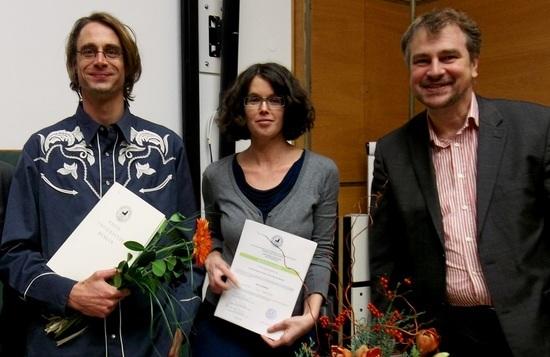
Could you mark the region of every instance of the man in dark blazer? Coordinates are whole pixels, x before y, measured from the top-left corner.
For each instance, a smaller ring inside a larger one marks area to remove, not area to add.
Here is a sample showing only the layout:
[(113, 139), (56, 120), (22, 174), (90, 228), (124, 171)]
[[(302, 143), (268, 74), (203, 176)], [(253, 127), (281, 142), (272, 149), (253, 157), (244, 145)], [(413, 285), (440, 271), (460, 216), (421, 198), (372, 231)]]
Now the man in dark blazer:
[(393, 283), (409, 276), (413, 281), (411, 299), (435, 321), (442, 335), (442, 349), (454, 356), (550, 356), (550, 108), (516, 101), (486, 99), (474, 94), (473, 85), (477, 75), (481, 36), (478, 26), (465, 14), (449, 8), (416, 18), (402, 38), (402, 49), (410, 68), (410, 86), (416, 97), (427, 109), (398, 129), (378, 141), (376, 148), (372, 192), (370, 240), (370, 259), (372, 279), (385, 274)]

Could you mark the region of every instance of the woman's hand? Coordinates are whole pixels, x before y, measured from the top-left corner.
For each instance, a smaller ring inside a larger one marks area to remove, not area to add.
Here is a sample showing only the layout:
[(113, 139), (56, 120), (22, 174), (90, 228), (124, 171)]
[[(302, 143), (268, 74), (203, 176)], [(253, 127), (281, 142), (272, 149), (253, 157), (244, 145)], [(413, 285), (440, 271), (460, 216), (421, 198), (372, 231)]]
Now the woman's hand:
[(263, 340), (274, 349), (281, 346), (290, 346), (312, 329), (314, 325), (314, 321), (313, 316), (309, 314), (294, 316), (275, 324), (268, 328), (268, 332), (272, 333), (278, 331), (283, 331), (283, 334), (280, 339), (274, 340), (262, 335)]
[(209, 280), (209, 286), (212, 292), (216, 294), (221, 294), (225, 290), (229, 289), (233, 285), (238, 286), (238, 282), (235, 276), (231, 271), (229, 266), (224, 260), (221, 255), (219, 251), (213, 250), (208, 256), (205, 262), (205, 265), (207, 272)]
[(262, 335), (263, 340), (274, 349), (281, 346), (289, 346), (295, 343), (300, 338), (310, 331), (314, 326), (319, 314), (323, 299), (322, 295), (313, 292), (306, 300), (304, 304), (304, 313), (301, 315), (292, 317), (275, 324), (268, 328), (268, 332), (271, 333), (278, 331), (284, 331), (282, 336), (279, 340), (274, 340)]

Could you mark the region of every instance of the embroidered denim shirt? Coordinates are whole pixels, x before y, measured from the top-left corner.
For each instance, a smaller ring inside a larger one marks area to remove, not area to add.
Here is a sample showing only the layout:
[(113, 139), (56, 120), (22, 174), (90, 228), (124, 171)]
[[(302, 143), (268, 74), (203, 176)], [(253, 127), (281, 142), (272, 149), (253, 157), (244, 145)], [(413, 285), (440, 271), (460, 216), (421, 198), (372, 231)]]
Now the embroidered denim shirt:
[[(160, 326), (151, 335), (149, 331), (150, 315), (149, 301), (137, 291), (133, 291), (107, 319), (91, 319), (90, 326), (86, 333), (68, 344), (59, 348), (43, 332), (45, 321), (42, 315), (67, 313), (67, 299), (75, 282), (51, 272), (46, 263), (96, 203), (115, 181), (125, 186), (164, 213), (166, 217), (178, 211), (188, 217), (197, 214), (183, 141), (173, 131), (133, 115), (126, 109), (122, 119), (110, 127), (105, 127), (92, 120), (79, 104), (76, 114), (36, 133), (26, 143), (16, 169), (9, 198), (0, 261), (0, 272), (27, 303), (28, 308), (32, 309), (27, 351), (28, 355), (76, 355), (84, 351), (91, 355), (128, 356), (153, 356), (152, 341), (162, 355), (166, 355), (170, 343), (168, 335)], [(189, 315), (182, 313), (181, 320), (189, 328), (195, 310), (192, 284), (197, 286), (203, 281), (199, 272), (194, 278), (170, 287), (179, 300), (192, 300), (183, 307)], [(86, 257), (82, 257), (82, 264), (86, 263)]]

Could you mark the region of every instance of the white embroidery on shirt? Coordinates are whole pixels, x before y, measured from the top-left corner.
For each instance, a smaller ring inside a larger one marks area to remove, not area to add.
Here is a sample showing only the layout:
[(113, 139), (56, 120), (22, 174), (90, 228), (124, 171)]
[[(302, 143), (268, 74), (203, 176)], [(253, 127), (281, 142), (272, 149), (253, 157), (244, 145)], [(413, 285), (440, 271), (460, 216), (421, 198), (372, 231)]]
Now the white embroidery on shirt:
[(57, 170), (57, 172), (63, 175), (68, 175), (70, 174), (75, 180), (78, 179), (77, 166), (77, 164), (76, 163), (70, 164), (64, 163), (64, 167)]
[[(48, 164), (50, 156), (54, 151), (56, 147), (64, 158), (77, 161), (81, 163), (83, 172), (82, 179), (98, 198), (99, 195), (88, 180), (88, 169), (87, 162), (90, 167), (95, 163), (95, 159), (93, 151), (87, 147), (83, 135), (79, 126), (76, 126), (72, 131), (62, 130), (53, 131), (46, 136), (38, 134), (40, 138), (41, 150), (44, 155), (33, 160), (36, 161), (42, 161)], [(67, 189), (58, 187), (51, 182), (51, 180), (47, 179), (45, 174), (41, 173), (42, 179), (51, 187), (60, 192), (75, 195), (79, 193), (73, 189)], [(66, 162), (62, 168), (57, 169), (58, 174), (65, 175), (68, 168)], [(76, 162), (72, 164), (77, 166), (71, 174), (76, 180), (78, 177), (78, 166)]]
[(74, 195), (78, 194), (78, 191), (74, 190), (68, 190), (60, 188), (56, 186), (52, 183), (46, 178), (45, 174), (41, 173), (41, 177), (44, 182), (45, 182), (51, 187), (55, 190), (62, 193)]
[(79, 142), (84, 139), (83, 135), (79, 127), (77, 125), (72, 132), (66, 130), (62, 130), (54, 131), (50, 133), (45, 137), (40, 133), (39, 136), (41, 140), (41, 144), (42, 152), (46, 154), (50, 151), (50, 145), (61, 142), (66, 142), (68, 146), (72, 146), (75, 142)]
[[(64, 176), (70, 175), (76, 180), (81, 179), (99, 199), (100, 195), (88, 180), (88, 171), (96, 162), (93, 149), (86, 144), (82, 131), (78, 125), (72, 131), (64, 130), (56, 130), (46, 135), (38, 134), (40, 138), (40, 148), (43, 155), (33, 160), (48, 163), (53, 152), (57, 150), (65, 159), (62, 166), (56, 170), (57, 174)], [(144, 176), (151, 176), (157, 174), (157, 170), (151, 167), (150, 158), (152, 152), (157, 151), (160, 155), (162, 166), (177, 158), (168, 155), (168, 133), (163, 137), (149, 130), (138, 131), (131, 126), (130, 131), (130, 143), (124, 141), (120, 143), (117, 160), (120, 165), (126, 167), (128, 177), (122, 185), (126, 186), (134, 179), (139, 179)], [(45, 173), (41, 173), (41, 179), (58, 192), (75, 195), (79, 192), (71, 188), (56, 187), (55, 181), (47, 178)], [(152, 187), (142, 187), (139, 191), (143, 193), (157, 191), (165, 187), (173, 178), (171, 173), (159, 185)], [(134, 175), (131, 167), (136, 167)]]
[(138, 191), (142, 193), (151, 192), (157, 191), (163, 188), (173, 179), (173, 175), (171, 174), (166, 177), (166, 178), (161, 184), (155, 187), (151, 188), (142, 188)]
[(140, 164), (138, 161), (136, 164), (136, 176), (139, 180), (143, 174), (147, 175), (151, 175), (157, 172), (156, 171), (156, 170), (150, 167), (149, 163), (144, 164)]

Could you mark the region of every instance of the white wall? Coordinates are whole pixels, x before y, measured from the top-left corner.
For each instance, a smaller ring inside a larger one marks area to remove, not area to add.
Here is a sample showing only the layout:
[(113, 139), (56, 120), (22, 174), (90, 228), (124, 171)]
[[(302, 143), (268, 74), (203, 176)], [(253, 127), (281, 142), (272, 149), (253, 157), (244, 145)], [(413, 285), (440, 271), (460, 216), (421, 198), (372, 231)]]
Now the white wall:
[(151, 1), (147, 0), (0, 0), (0, 30), (2, 47), (0, 58), (0, 68), (3, 74), (0, 89), (0, 149), (19, 149), (33, 132), (73, 114), (78, 100), (76, 95), (69, 87), (69, 81), (65, 68), (64, 46), (68, 35), (75, 20), (94, 11), (108, 11), (130, 26), (135, 32), (142, 59), (143, 75), (134, 88), (135, 100), (131, 105), (132, 113), (166, 126), (181, 134), (180, 4), (178, 0)]
[[(4, 75), (0, 92), (0, 149), (19, 149), (32, 133), (74, 113), (77, 103), (77, 95), (69, 89), (69, 81), (65, 68), (64, 45), (70, 29), (77, 18), (88, 15), (93, 11), (107, 11), (118, 17), (134, 29), (142, 57), (143, 75), (134, 88), (135, 99), (130, 108), (135, 114), (181, 132), (180, 5), (178, 0), (151, 1), (147, 0), (0, 0), (0, 31), (2, 42), (0, 65)], [(238, 72), (257, 62), (276, 61), (290, 68), (292, 61), (292, 0), (240, 0), (239, 56)], [(211, 162), (206, 138), (210, 119), (218, 106), (219, 84), (219, 73), (200, 72), (201, 165), (203, 169)], [(209, 6), (221, 9), (222, 0), (199, 0), (199, 7)], [(214, 160), (217, 160), (217, 128), (215, 124), (211, 134)], [(198, 46), (208, 46), (201, 42)]]
[[(291, 69), (292, 61), (292, 0), (241, 0), (239, 18), (239, 48), (238, 69), (239, 73), (254, 63), (263, 62), (277, 62)], [(209, 132), (212, 146), (212, 152), (214, 160), (218, 160), (218, 132), (215, 124), (211, 125), (210, 121), (218, 106), (219, 86), (219, 73), (213, 73), (210, 69), (208, 72), (202, 71), (199, 76), (200, 96), (201, 144), (201, 165), (202, 171), (210, 162), (210, 152), (206, 138)], [(199, 13), (205, 5), (211, 10), (221, 8), (222, 0), (200, 0), (199, 5)], [(237, 152), (248, 146), (247, 141), (242, 141), (237, 144)], [(212, 60), (201, 56), (199, 60), (199, 68), (205, 60)], [(206, 28), (199, 28), (199, 32), (208, 30)], [(199, 46), (207, 46), (207, 43), (199, 43)]]

